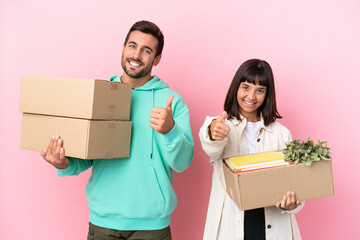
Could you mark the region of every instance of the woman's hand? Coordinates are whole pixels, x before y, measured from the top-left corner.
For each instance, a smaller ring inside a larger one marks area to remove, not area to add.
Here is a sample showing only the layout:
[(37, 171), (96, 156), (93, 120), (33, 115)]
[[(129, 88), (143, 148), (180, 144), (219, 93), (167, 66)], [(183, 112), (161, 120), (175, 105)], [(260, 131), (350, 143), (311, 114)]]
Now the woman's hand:
[(290, 211), (296, 208), (296, 207), (301, 205), (303, 203), (299, 200), (296, 200), (296, 196), (294, 192), (292, 192), (288, 191), (286, 195), (284, 195), (282, 201), (277, 203), (276, 202), (276, 207), (282, 210)]
[(217, 140), (223, 140), (228, 136), (230, 129), (230, 127), (224, 123), (227, 118), (228, 117), (226, 112), (224, 111), (218, 118), (213, 120), (209, 127), (209, 134), (210, 140), (214, 141)]

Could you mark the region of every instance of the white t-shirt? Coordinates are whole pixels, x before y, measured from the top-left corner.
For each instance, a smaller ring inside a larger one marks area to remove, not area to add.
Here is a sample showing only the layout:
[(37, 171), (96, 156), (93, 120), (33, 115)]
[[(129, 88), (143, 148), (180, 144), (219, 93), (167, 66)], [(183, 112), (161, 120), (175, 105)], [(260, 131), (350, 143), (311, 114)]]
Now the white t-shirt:
[(256, 143), (256, 138), (259, 132), (261, 124), (261, 121), (256, 121), (258, 122), (247, 122), (244, 131), (248, 147), (248, 154), (252, 154), (256, 153), (256, 147), (257, 141)]

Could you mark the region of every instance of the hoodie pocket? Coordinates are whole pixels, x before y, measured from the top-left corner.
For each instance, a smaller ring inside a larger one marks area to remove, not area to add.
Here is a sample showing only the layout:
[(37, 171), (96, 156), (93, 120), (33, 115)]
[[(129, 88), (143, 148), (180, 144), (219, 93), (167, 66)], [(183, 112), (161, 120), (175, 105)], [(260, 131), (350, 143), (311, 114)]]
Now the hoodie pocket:
[(165, 200), (160, 188), (155, 171), (154, 171), (153, 167), (129, 167), (120, 169), (116, 168), (106, 168), (102, 174), (100, 179), (93, 188), (93, 193), (89, 192), (89, 208), (100, 216), (115, 215), (125, 218), (152, 218), (161, 216), (164, 214)]

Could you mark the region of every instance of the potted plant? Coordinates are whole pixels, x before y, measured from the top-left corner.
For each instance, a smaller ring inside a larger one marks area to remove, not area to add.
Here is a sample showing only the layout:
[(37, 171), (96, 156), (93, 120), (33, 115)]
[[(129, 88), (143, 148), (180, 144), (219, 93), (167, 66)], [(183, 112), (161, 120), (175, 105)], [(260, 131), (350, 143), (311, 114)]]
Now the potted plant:
[[(286, 144), (286, 148), (282, 150), (284, 154), (285, 161), (289, 161), (291, 165), (292, 164), (304, 163), (308, 166), (311, 166), (312, 162), (323, 160), (331, 160), (330, 153), (330, 148), (327, 146), (327, 141), (320, 141), (319, 139), (317, 144), (314, 144), (314, 141), (309, 137), (307, 141), (294, 140)], [(322, 145), (326, 144), (325, 146)]]

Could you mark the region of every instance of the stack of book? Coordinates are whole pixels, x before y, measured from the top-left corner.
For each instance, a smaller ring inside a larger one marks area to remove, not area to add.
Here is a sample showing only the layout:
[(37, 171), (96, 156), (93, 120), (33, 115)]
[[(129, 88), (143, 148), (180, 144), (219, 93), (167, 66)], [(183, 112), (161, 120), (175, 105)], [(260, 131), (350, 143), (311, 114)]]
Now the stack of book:
[(232, 157), (224, 159), (225, 164), (235, 173), (239, 173), (246, 172), (263, 169), (286, 166), (290, 164), (284, 160), (284, 155), (280, 152), (264, 152), (266, 153), (261, 153)]

